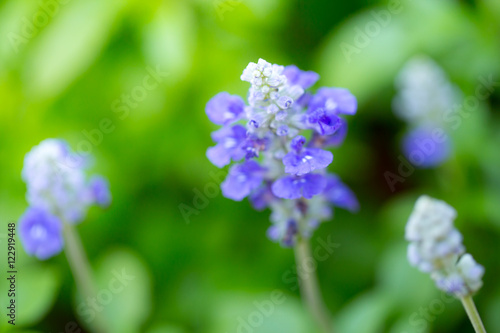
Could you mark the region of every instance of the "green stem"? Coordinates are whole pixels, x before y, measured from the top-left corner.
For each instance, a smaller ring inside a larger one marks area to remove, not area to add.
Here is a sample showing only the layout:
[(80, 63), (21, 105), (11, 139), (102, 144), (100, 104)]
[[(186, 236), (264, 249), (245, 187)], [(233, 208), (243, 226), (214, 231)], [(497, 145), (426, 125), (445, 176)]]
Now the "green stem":
[[(65, 222), (64, 225), (63, 232), (65, 245), (65, 253), (74, 278), (82, 298), (86, 301), (90, 298), (95, 298), (97, 294), (95, 286), (93, 282), (90, 265), (86, 255), (80, 238), (74, 226)], [(95, 325), (91, 325), (97, 333), (105, 333), (106, 331), (104, 323), (99, 312), (97, 312), (95, 318)]]
[(462, 298), (461, 299), (462, 303), (473, 326), (476, 333), (486, 333), (486, 331), (479, 314), (477, 310), (473, 300), (471, 296), (467, 296)]
[[(302, 238), (297, 240), (294, 248), (295, 252), (298, 275), (300, 279), (300, 287), (302, 298), (321, 330), (326, 333), (331, 333), (332, 331), (331, 320), (330, 315), (322, 299), (318, 284), (318, 280), (316, 274), (316, 265), (313, 257), (311, 254), (309, 240)], [(311, 263), (313, 263), (313, 268), (311, 268)]]

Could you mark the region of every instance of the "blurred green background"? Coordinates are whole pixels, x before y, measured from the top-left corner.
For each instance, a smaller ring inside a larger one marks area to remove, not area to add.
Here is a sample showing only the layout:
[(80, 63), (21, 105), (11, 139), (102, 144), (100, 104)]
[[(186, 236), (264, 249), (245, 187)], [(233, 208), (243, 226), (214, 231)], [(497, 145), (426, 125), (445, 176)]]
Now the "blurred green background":
[[(328, 170), (339, 174), (358, 196), (362, 209), (355, 215), (336, 209), (334, 219), (322, 225), (312, 239), (313, 248), (329, 239), (340, 245), (316, 268), (327, 306), (334, 313), (336, 332), (473, 332), (459, 301), (447, 301), (428, 278), (406, 262), (405, 224), (416, 198), (425, 193), (446, 201), (458, 209), (457, 226), (464, 236), (466, 248), (486, 269), (483, 288), (474, 299), (489, 332), (500, 332), (500, 263), (500, 98), (499, 83), (487, 100), (482, 100), (452, 135), (455, 157), (434, 170), (417, 170), (391, 191), (383, 173), (398, 172), (401, 137), (407, 126), (396, 118), (391, 109), (396, 74), (411, 56), (424, 53), (435, 59), (466, 96), (474, 96), (480, 77), (491, 77), (500, 82), (500, 3), (496, 0), (447, 1), (443, 0), (384, 1), (210, 0), (157, 1), (117, 0), (12, 0), (0, 2), (0, 153), (1, 157), (0, 192), (0, 242), (4, 245), (8, 222), (16, 221), (26, 208), (25, 186), (20, 177), (24, 155), (46, 137), (66, 138), (74, 149), (90, 149), (95, 161), (92, 171), (104, 174), (110, 180), (114, 203), (105, 211), (94, 208), (78, 228), (102, 289), (106, 287), (114, 272), (124, 270), (135, 277), (101, 309), (115, 333), (239, 332), (314, 332), (318, 330), (301, 304), (295, 276), (293, 252), (269, 241), (264, 234), (269, 224), (269, 212), (255, 212), (247, 202), (232, 202), (219, 194), (204, 199), (195, 194), (216, 183), (210, 174), (218, 170), (204, 157), (207, 147), (213, 145), (209, 133), (217, 128), (206, 119), (205, 103), (220, 90), (245, 96), (249, 84), (238, 79), (247, 64), (260, 58), (283, 65), (294, 64), (322, 75), (317, 85), (348, 87), (359, 99), (359, 114), (349, 119), (349, 134), (344, 145), (334, 151), (335, 160)], [(2, 311), (0, 331), (47, 332), (83, 332), (90, 330), (78, 312), (80, 301), (64, 254), (43, 262), (27, 257), (18, 243), (18, 315), (15, 329), (6, 324), (7, 285), (4, 277), (7, 249), (2, 244), (0, 295)], [(369, 23), (378, 22), (379, 28), (358, 51), (345, 55), (340, 45), (353, 44)], [(257, 309), (278, 289), (285, 297), (268, 316)], [(146, 77), (153, 71), (161, 71), (155, 88), (142, 89)], [(373, 14), (397, 6), (383, 26)], [(190, 206), (195, 213), (184, 219), (179, 207)], [(103, 120), (113, 123), (107, 134), (100, 129)], [(84, 131), (95, 134), (90, 145)], [(243, 329), (241, 322), (259, 323)]]

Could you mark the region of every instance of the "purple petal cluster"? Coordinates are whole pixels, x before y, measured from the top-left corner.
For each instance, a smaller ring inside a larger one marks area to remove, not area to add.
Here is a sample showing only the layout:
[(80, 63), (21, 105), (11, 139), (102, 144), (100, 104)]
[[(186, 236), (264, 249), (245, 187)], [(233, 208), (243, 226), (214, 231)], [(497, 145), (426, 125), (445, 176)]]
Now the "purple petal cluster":
[(403, 140), (402, 149), (405, 156), (414, 166), (421, 168), (431, 168), (441, 165), (449, 159), (453, 151), (451, 142), (447, 132), (449, 126), (445, 120), (450, 109), (459, 102), (460, 90), (450, 82), (445, 72), (436, 62), (425, 56), (417, 56), (408, 61), (396, 78), (396, 85), (397, 93), (393, 101), (393, 109), (395, 114), (409, 125)]
[(47, 259), (61, 252), (63, 248), (63, 242), (62, 231), (63, 225), (60, 219), (41, 208), (33, 207), (29, 207), (20, 220), (20, 228), (19, 230), (20, 238), (24, 248), (28, 254), (43, 260)]
[(414, 165), (421, 168), (431, 168), (442, 164), (451, 157), (452, 149), (451, 142), (444, 133), (442, 140), (435, 140), (434, 129), (428, 125), (415, 128), (410, 131), (404, 136), (403, 143), (403, 151), (407, 159)]
[(270, 208), (272, 225), (268, 232), (269, 237), (285, 246), (292, 246), (297, 237), (309, 237), (320, 222), (332, 218), (331, 205), (354, 211), (360, 208), (355, 195), (336, 175), (326, 173), (326, 168), (333, 162), (333, 154), (324, 148), (340, 146), (347, 135), (347, 123), (343, 117), (356, 114), (357, 100), (346, 88), (320, 88), (314, 93), (306, 91), (318, 81), (320, 75), (311, 71), (303, 71), (293, 65), (285, 67), (261, 59), (256, 63), (250, 63), (243, 72), (241, 79), (251, 84), (246, 103), (239, 97), (225, 92), (217, 94), (207, 103), (206, 112), (209, 119), (222, 127), (211, 135), (216, 145), (207, 149), (207, 158), (219, 168), (233, 163), (226, 179), (221, 185), (223, 195), (239, 202), (247, 196), (256, 210)]
[(26, 154), (22, 174), (22, 178), (27, 186), (26, 198), (30, 206), (20, 221), (20, 229), (21, 239), (28, 254), (34, 255), (41, 259), (45, 259), (56, 254), (61, 250), (63, 242), (61, 232), (64, 223), (76, 224), (82, 221), (85, 217), (90, 206), (95, 204), (105, 208), (111, 203), (111, 196), (107, 180), (99, 175), (87, 180), (85, 172), (86, 165), (74, 161), (82, 161), (70, 149), (65, 140), (49, 139), (43, 141)]

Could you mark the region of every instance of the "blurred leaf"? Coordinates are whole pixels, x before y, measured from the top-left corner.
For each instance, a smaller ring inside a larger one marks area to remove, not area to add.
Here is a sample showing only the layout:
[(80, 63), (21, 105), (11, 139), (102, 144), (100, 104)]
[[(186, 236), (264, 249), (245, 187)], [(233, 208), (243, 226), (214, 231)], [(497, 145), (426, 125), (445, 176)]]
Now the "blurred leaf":
[(27, 91), (31, 96), (44, 98), (55, 96), (63, 90), (90, 66), (102, 50), (112, 31), (116, 19), (127, 0), (111, 0), (107, 1), (93, 0), (74, 0), (66, 5), (61, 5), (52, 22), (39, 37), (28, 57), (24, 73), (26, 80)]
[(375, 291), (371, 291), (362, 294), (344, 307), (336, 316), (334, 321), (335, 331), (337, 332), (350, 333), (357, 333), (361, 332), (366, 333), (385, 332), (385, 321), (392, 304), (390, 297), (386, 293)]
[(427, 324), (424, 328), (423, 325), (418, 326), (412, 325), (411, 326), (409, 318), (408, 316), (404, 316), (396, 322), (391, 328), (389, 332), (390, 333), (425, 333), (430, 332), (430, 326), (428, 325)]
[[(496, 292), (496, 297), (489, 302), (488, 307), (484, 311), (483, 318), (485, 326), (489, 331), (494, 332), (500, 332), (500, 292)], [(481, 308), (480, 311), (481, 313)]]
[[(30, 326), (39, 322), (51, 309), (58, 294), (61, 283), (61, 278), (58, 270), (54, 267), (48, 264), (36, 263), (28, 266), (18, 266), (18, 272), (16, 275), (16, 304), (16, 328)], [(0, 290), (4, 291), (8, 291), (8, 281), (5, 277), (0, 280)], [(0, 320), (0, 329), (13, 328), (7, 323), (7, 319)], [(5, 309), (9, 300), (7, 297), (2, 297), (1, 307)], [(18, 251), (23, 251), (19, 248)]]
[(379, 262), (377, 275), (379, 280), (379, 285), (384, 294), (393, 299), (399, 308), (415, 309), (418, 305), (426, 303), (430, 299), (439, 293), (438, 292), (429, 276), (421, 272), (409, 264), (406, 255), (407, 245), (402, 236), (401, 239), (388, 245)]
[(153, 68), (159, 66), (162, 70), (171, 74), (168, 81), (179, 81), (185, 79), (187, 73), (191, 68), (194, 50), (196, 46), (196, 28), (197, 23), (191, 9), (186, 2), (180, 1), (163, 1), (157, 10), (152, 21), (144, 27), (143, 37), (143, 51), (148, 62)]
[[(242, 332), (246, 331), (258, 333), (273, 333), (277, 332), (298, 333), (313, 333), (315, 325), (307, 315), (306, 310), (298, 300), (286, 294), (279, 290), (275, 290), (268, 294), (262, 295), (235, 293), (228, 295), (219, 295), (217, 307), (214, 309), (214, 324), (208, 332), (218, 333), (225, 332)], [(272, 297), (273, 293), (279, 297)], [(273, 302), (278, 299), (281, 301)]]
[[(107, 324), (107, 328), (111, 332), (130, 333), (135, 333), (139, 331), (141, 326), (149, 315), (151, 308), (151, 285), (149, 269), (138, 256), (128, 250), (123, 249), (112, 251), (104, 256), (99, 263), (96, 274), (99, 290), (96, 296), (98, 306), (97, 309), (101, 308), (101, 316)], [(87, 306), (84, 315), (83, 322), (94, 324), (91, 316), (85, 318), (85, 315), (92, 311), (95, 315), (94, 308)], [(82, 316), (82, 311), (78, 310), (82, 303), (78, 303), (77, 307), (77, 311)]]
[(0, 35), (5, 36), (2, 42), (5, 43), (0, 49), (0, 79), (1, 79), (6, 70), (12, 68), (15, 62), (20, 60), (19, 55), (25, 51), (26, 47), (37, 34), (33, 31), (33, 37), (27, 33), (32, 31), (26, 30), (27, 23), (23, 20), (27, 19), (28, 22), (37, 8), (37, 3), (34, 1), (7, 1), (0, 10)]
[(182, 329), (177, 327), (166, 325), (162, 326), (157, 326), (149, 330), (148, 333), (181, 333), (186, 332)]
[[(392, 14), (388, 10), (387, 6), (377, 8), (358, 15), (344, 24), (326, 43), (320, 59), (323, 81), (330, 85), (345, 87), (352, 90), (359, 100), (363, 103), (377, 92), (391, 86), (394, 77), (402, 65), (411, 55), (421, 52), (437, 53), (441, 49), (449, 48), (456, 43), (458, 39), (463, 39), (470, 35), (471, 25), (457, 5), (450, 2), (440, 2), (428, 0), (416, 1), (405, 0), (401, 2), (400, 8)], [(387, 16), (381, 17), (380, 11), (385, 11)], [(422, 24), (421, 17), (426, 17), (426, 23)]]

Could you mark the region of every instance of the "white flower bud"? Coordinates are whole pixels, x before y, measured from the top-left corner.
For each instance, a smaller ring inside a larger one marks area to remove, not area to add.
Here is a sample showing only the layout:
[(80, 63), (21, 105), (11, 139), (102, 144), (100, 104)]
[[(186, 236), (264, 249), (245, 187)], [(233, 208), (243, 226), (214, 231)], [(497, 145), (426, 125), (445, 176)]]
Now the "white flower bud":
[(465, 248), (462, 243), (463, 238), (459, 231), (453, 227), (453, 221), (457, 215), (455, 209), (444, 202), (422, 195), (418, 200), (406, 226), (405, 235), (406, 239), (410, 241), (407, 254), (409, 263), (423, 272), (430, 273), (436, 284), (439, 288), (458, 297), (463, 297), (478, 291), (482, 285), (481, 279), (485, 269), (476, 263), (470, 254), (465, 254), (458, 260), (459, 256), (465, 252)]

